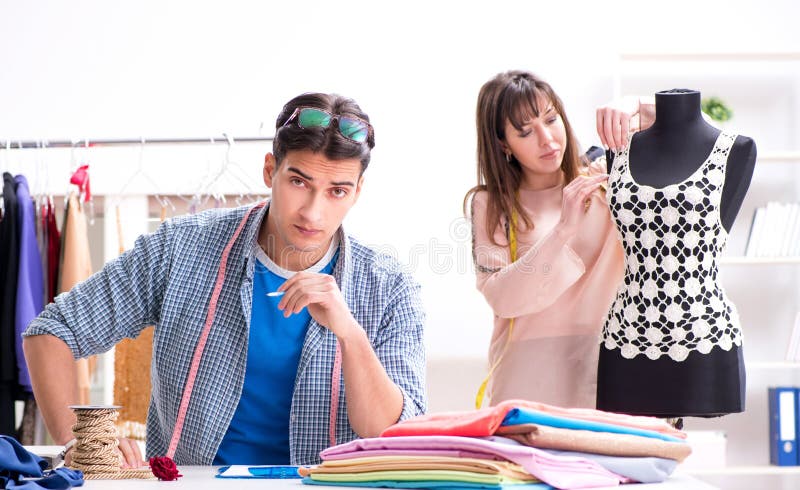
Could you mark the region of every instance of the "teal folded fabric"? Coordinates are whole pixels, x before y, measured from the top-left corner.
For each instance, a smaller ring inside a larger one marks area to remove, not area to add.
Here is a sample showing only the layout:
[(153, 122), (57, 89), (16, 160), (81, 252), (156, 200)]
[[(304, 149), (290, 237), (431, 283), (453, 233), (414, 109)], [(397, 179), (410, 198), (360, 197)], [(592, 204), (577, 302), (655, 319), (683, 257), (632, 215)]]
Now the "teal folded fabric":
[(633, 428), (606, 423), (581, 420), (552, 415), (534, 410), (523, 408), (514, 408), (509, 411), (502, 422), (501, 426), (508, 426), (533, 423), (560, 428), (624, 434), (628, 434), (659, 439), (671, 442), (680, 442), (685, 443), (685, 440), (653, 431)]

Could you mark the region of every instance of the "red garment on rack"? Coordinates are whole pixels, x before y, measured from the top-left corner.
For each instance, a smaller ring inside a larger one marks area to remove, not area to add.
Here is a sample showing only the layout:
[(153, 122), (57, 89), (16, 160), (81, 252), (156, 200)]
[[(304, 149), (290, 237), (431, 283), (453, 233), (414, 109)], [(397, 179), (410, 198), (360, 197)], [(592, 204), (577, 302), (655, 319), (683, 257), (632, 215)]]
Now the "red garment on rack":
[(51, 202), (48, 201), (43, 208), (43, 218), (46, 229), (47, 243), (47, 269), (46, 302), (48, 303), (53, 302), (54, 298), (57, 293), (59, 264), (60, 260), (61, 237), (56, 223), (55, 210)]

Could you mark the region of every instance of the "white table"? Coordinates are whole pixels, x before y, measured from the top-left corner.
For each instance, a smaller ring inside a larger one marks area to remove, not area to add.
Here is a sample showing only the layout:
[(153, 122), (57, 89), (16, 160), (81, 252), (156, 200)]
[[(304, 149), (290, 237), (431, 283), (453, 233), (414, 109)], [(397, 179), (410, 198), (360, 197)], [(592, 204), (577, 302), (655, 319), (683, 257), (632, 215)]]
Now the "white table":
[(191, 489), (198, 490), (222, 488), (241, 490), (250, 489), (263, 489), (267, 488), (271, 490), (304, 488), (304, 490), (321, 489), (321, 487), (314, 487), (302, 484), (300, 479), (225, 479), (215, 478), (218, 467), (206, 466), (179, 466), (179, 471), (183, 476), (176, 481), (164, 482), (156, 480), (85, 480), (84, 486), (79, 488), (88, 490), (97, 489), (109, 490), (124, 489), (147, 489), (170, 490)]
[[(243, 490), (252, 488), (276, 490), (288, 489), (319, 490), (326, 488), (334, 490), (338, 487), (327, 487), (303, 485), (300, 479), (225, 479), (215, 478), (218, 466), (180, 466), (179, 471), (184, 476), (176, 481), (168, 482), (161, 482), (157, 480), (86, 480), (82, 488), (87, 490), (98, 489), (108, 490), (125, 489), (147, 489), (170, 490), (193, 489), (202, 490), (216, 488)], [(677, 470), (666, 482), (659, 484), (632, 484), (616, 487), (606, 487), (610, 489), (627, 490), (713, 490), (719, 488)], [(28, 450), (42, 456), (53, 456), (61, 450), (61, 446), (25, 446)], [(730, 487), (729, 483), (724, 483), (725, 488)], [(351, 487), (363, 490), (365, 487)]]
[[(160, 482), (156, 480), (87, 480), (82, 488), (87, 490), (100, 489), (106, 490), (127, 489), (145, 489), (174, 490), (187, 489), (200, 490), (222, 488), (241, 490), (248, 489), (267, 489), (272, 490), (287, 489), (322, 490), (326, 487), (303, 485), (299, 479), (223, 479), (215, 478), (216, 467), (206, 466), (180, 466), (179, 470), (184, 477), (172, 482)], [(667, 481), (660, 484), (636, 484), (610, 488), (626, 490), (712, 490), (716, 488), (685, 474), (678, 472)], [(327, 487), (333, 489), (342, 487)]]

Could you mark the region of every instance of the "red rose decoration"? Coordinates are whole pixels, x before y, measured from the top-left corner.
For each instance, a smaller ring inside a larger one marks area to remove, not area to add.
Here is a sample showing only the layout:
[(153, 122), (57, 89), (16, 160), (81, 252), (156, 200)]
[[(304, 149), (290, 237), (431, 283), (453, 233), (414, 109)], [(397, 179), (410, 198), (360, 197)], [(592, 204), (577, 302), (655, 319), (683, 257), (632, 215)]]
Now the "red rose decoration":
[(166, 481), (171, 481), (176, 480), (183, 476), (179, 473), (174, 461), (169, 457), (151, 457), (149, 460), (149, 464), (152, 472), (159, 480)]

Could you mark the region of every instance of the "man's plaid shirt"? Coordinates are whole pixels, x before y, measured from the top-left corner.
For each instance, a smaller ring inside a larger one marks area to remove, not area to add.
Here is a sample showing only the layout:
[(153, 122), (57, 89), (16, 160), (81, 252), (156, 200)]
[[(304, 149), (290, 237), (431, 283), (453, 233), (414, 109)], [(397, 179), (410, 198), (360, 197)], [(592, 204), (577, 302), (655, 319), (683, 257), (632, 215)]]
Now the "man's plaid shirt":
[[(190, 364), (203, 325), (223, 250), (247, 211), (247, 207), (227, 210), (213, 210), (165, 221), (155, 233), (138, 237), (135, 247), (105, 265), (102, 270), (55, 299), (28, 327), (24, 336), (51, 334), (65, 341), (76, 359), (107, 351), (124, 338), (135, 338), (145, 326), (155, 325), (151, 371), (152, 393), (147, 422), (147, 456), (166, 454)], [(252, 214), (230, 253), (225, 281), (218, 302), (216, 317), (206, 344), (175, 459), (178, 464), (210, 465), (236, 410), (244, 383), (255, 261), (252, 250), (269, 205)], [(345, 235), (341, 228), (339, 256), (333, 274), (353, 315), (366, 332), (377, 355), (392, 380), (400, 387), (404, 397), (401, 420), (426, 412), (423, 330), (424, 316), (418, 285), (388, 255), (381, 255)], [(312, 319), (307, 331), (297, 372), (290, 416), (290, 451), (292, 464), (318, 464), (320, 451), (329, 446), (329, 427), (331, 374), (336, 348), (336, 336)], [(348, 421), (343, 377), (337, 415), (336, 439), (339, 444), (357, 438)]]

